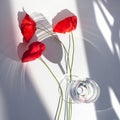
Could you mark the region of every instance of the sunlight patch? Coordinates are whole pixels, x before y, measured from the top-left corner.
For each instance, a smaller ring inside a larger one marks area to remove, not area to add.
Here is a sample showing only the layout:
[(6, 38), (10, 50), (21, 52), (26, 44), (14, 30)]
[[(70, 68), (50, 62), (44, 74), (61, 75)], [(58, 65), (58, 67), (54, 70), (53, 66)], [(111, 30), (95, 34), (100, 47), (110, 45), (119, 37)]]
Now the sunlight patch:
[[(109, 88), (110, 96), (112, 105), (119, 119), (120, 119), (120, 104), (112, 88), (110, 86)], [(119, 89), (119, 88), (118, 87), (118, 89)]]
[[(99, 6), (96, 2), (93, 2), (95, 14), (97, 24), (103, 36), (106, 41), (108, 46), (109, 46), (109, 48), (113, 54), (114, 52), (114, 51), (111, 39), (111, 31), (107, 22)], [(110, 18), (107, 18), (108, 16), (105, 17), (108, 19)]]
[(104, 15), (107, 20), (106, 20), (110, 26), (113, 26), (114, 22), (114, 18), (113, 17), (105, 7), (102, 3), (101, 1), (98, 1)]

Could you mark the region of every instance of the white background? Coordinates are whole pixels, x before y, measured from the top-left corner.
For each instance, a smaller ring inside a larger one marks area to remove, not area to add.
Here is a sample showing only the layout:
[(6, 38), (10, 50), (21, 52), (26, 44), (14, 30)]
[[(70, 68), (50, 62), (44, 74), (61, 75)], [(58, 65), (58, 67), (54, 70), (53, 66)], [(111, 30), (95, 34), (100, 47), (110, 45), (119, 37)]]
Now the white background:
[[(101, 89), (101, 93), (98, 101), (94, 104), (73, 104), (73, 120), (120, 120), (120, 103), (119, 105), (120, 97), (120, 91), (119, 87), (120, 83), (120, 21), (119, 13), (120, 9), (120, 0), (82, 0), (84, 1), (76, 0), (21, 0), (1, 0), (0, 3), (0, 120), (54, 120), (55, 112), (56, 111), (59, 94), (57, 85), (54, 79), (49, 72), (42, 63), (38, 60), (33, 61), (28, 63), (21, 63), (20, 59), (18, 54), (20, 50), (20, 45), (23, 41), (19, 26), (19, 13), (23, 11), (23, 7), (30, 15), (34, 12), (41, 13), (46, 17), (50, 24), (52, 24), (52, 20), (57, 13), (66, 8), (78, 16), (78, 25), (76, 31), (74, 32), (75, 40), (75, 59), (74, 64), (73, 73), (83, 78), (91, 77), (93, 79), (98, 83)], [(43, 54), (42, 56), (53, 71), (60, 80), (65, 72), (64, 60), (63, 59), (64, 54), (61, 47), (59, 47), (60, 56), (57, 56), (58, 55), (55, 49), (57, 46), (55, 48), (51, 47), (51, 52), (56, 55), (51, 60), (49, 55), (46, 50), (47, 57)], [(67, 40), (65, 40), (65, 35), (59, 37), (63, 39), (63, 43), (67, 46)], [(61, 120), (65, 119), (62, 116)], [(60, 59), (58, 61), (57, 57)], [(64, 72), (62, 69), (63, 66)]]

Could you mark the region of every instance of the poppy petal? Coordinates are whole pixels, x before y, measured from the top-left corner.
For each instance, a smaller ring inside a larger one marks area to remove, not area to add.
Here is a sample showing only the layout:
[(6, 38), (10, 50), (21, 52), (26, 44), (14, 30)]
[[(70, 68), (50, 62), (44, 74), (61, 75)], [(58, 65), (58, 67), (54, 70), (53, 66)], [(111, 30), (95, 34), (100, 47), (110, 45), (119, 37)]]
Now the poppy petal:
[(45, 49), (46, 48), (45, 44), (44, 44), (41, 42), (35, 42), (30, 45), (28, 50), (24, 52), (23, 56), (22, 57), (22, 62), (28, 62), (36, 59), (40, 57)]
[(21, 31), (25, 41), (27, 42), (31, 41), (30, 40), (33, 36), (36, 30), (36, 24), (34, 20), (33, 20), (27, 13), (22, 21), (21, 26)]
[(77, 17), (75, 16), (72, 16), (68, 17), (60, 21), (54, 26), (53, 30), (54, 32), (63, 33), (70, 32), (76, 29), (77, 23)]

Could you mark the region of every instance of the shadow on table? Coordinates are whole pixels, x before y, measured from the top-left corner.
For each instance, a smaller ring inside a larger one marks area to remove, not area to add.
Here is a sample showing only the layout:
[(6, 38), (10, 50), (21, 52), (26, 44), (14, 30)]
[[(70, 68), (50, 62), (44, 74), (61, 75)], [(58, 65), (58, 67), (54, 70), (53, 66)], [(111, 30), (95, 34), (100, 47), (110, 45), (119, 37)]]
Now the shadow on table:
[[(36, 92), (35, 89), (30, 81), (31, 79), (29, 76), (28, 70), (27, 72), (26, 70), (26, 66), (21, 63), (17, 53), (17, 48), (15, 36), (16, 33), (15, 32), (13, 29), (13, 24), (11, 10), (12, 5), (11, 7), (10, 1), (4, 0), (2, 0), (0, 6), (0, 16), (1, 20), (0, 25), (0, 106), (1, 104), (0, 111), (0, 119), (3, 120), (49, 120), (51, 119), (48, 112), (44, 106), (44, 104), (41, 100), (41, 99)], [(16, 18), (17, 20), (17, 16), (16, 14)]]
[[(119, 55), (120, 49), (120, 39), (119, 35), (120, 25), (120, 17), (119, 13), (120, 9), (119, 5), (120, 3), (118, 0), (113, 1), (111, 0), (105, 2), (104, 0), (100, 1), (94, 0), (86, 0), (82, 1), (76, 0), (76, 2), (78, 9), (79, 16), (81, 24), (81, 28), (86, 52), (87, 59), (90, 76), (93, 79), (98, 83), (101, 89), (101, 93), (99, 98), (95, 105), (96, 110), (97, 120), (118, 120), (119, 118), (117, 112), (113, 107), (113, 103), (112, 102), (110, 90), (112, 90), (115, 96), (117, 101), (120, 102), (120, 92), (119, 88), (120, 82), (120, 53)], [(113, 24), (110, 24), (109, 18), (108, 18), (106, 13), (102, 6), (104, 6), (104, 7), (113, 18), (114, 20)], [(110, 38), (105, 36), (103, 32), (104, 30), (107, 34), (110, 30), (111, 36)], [(111, 42), (112, 50), (107, 41)], [(106, 24), (101, 23), (103, 19), (105, 23)], [(108, 29), (105, 28), (107, 25)], [(98, 14), (98, 13), (98, 12), (102, 14)], [(102, 19), (101, 20), (101, 15), (102, 17)]]

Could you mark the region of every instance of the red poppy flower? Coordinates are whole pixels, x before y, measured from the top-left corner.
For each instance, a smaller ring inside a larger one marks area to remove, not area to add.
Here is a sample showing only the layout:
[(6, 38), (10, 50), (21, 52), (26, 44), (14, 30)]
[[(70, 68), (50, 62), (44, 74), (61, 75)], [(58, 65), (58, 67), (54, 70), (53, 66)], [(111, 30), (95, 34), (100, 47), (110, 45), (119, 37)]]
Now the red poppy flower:
[(37, 59), (35, 58), (39, 58), (42, 54), (46, 47), (45, 44), (44, 44), (40, 42), (35, 42), (30, 45), (28, 50), (24, 52), (23, 56), (22, 57), (22, 62), (27, 62)]
[(74, 14), (73, 16), (68, 16), (70, 17), (65, 18), (57, 23), (54, 27), (53, 30), (54, 32), (63, 33), (70, 32), (76, 29), (77, 23), (77, 18)]
[(34, 20), (33, 20), (27, 13), (22, 21), (21, 26), (21, 31), (23, 35), (25, 41), (27, 42), (31, 41), (30, 40), (33, 36), (36, 30), (36, 24)]

